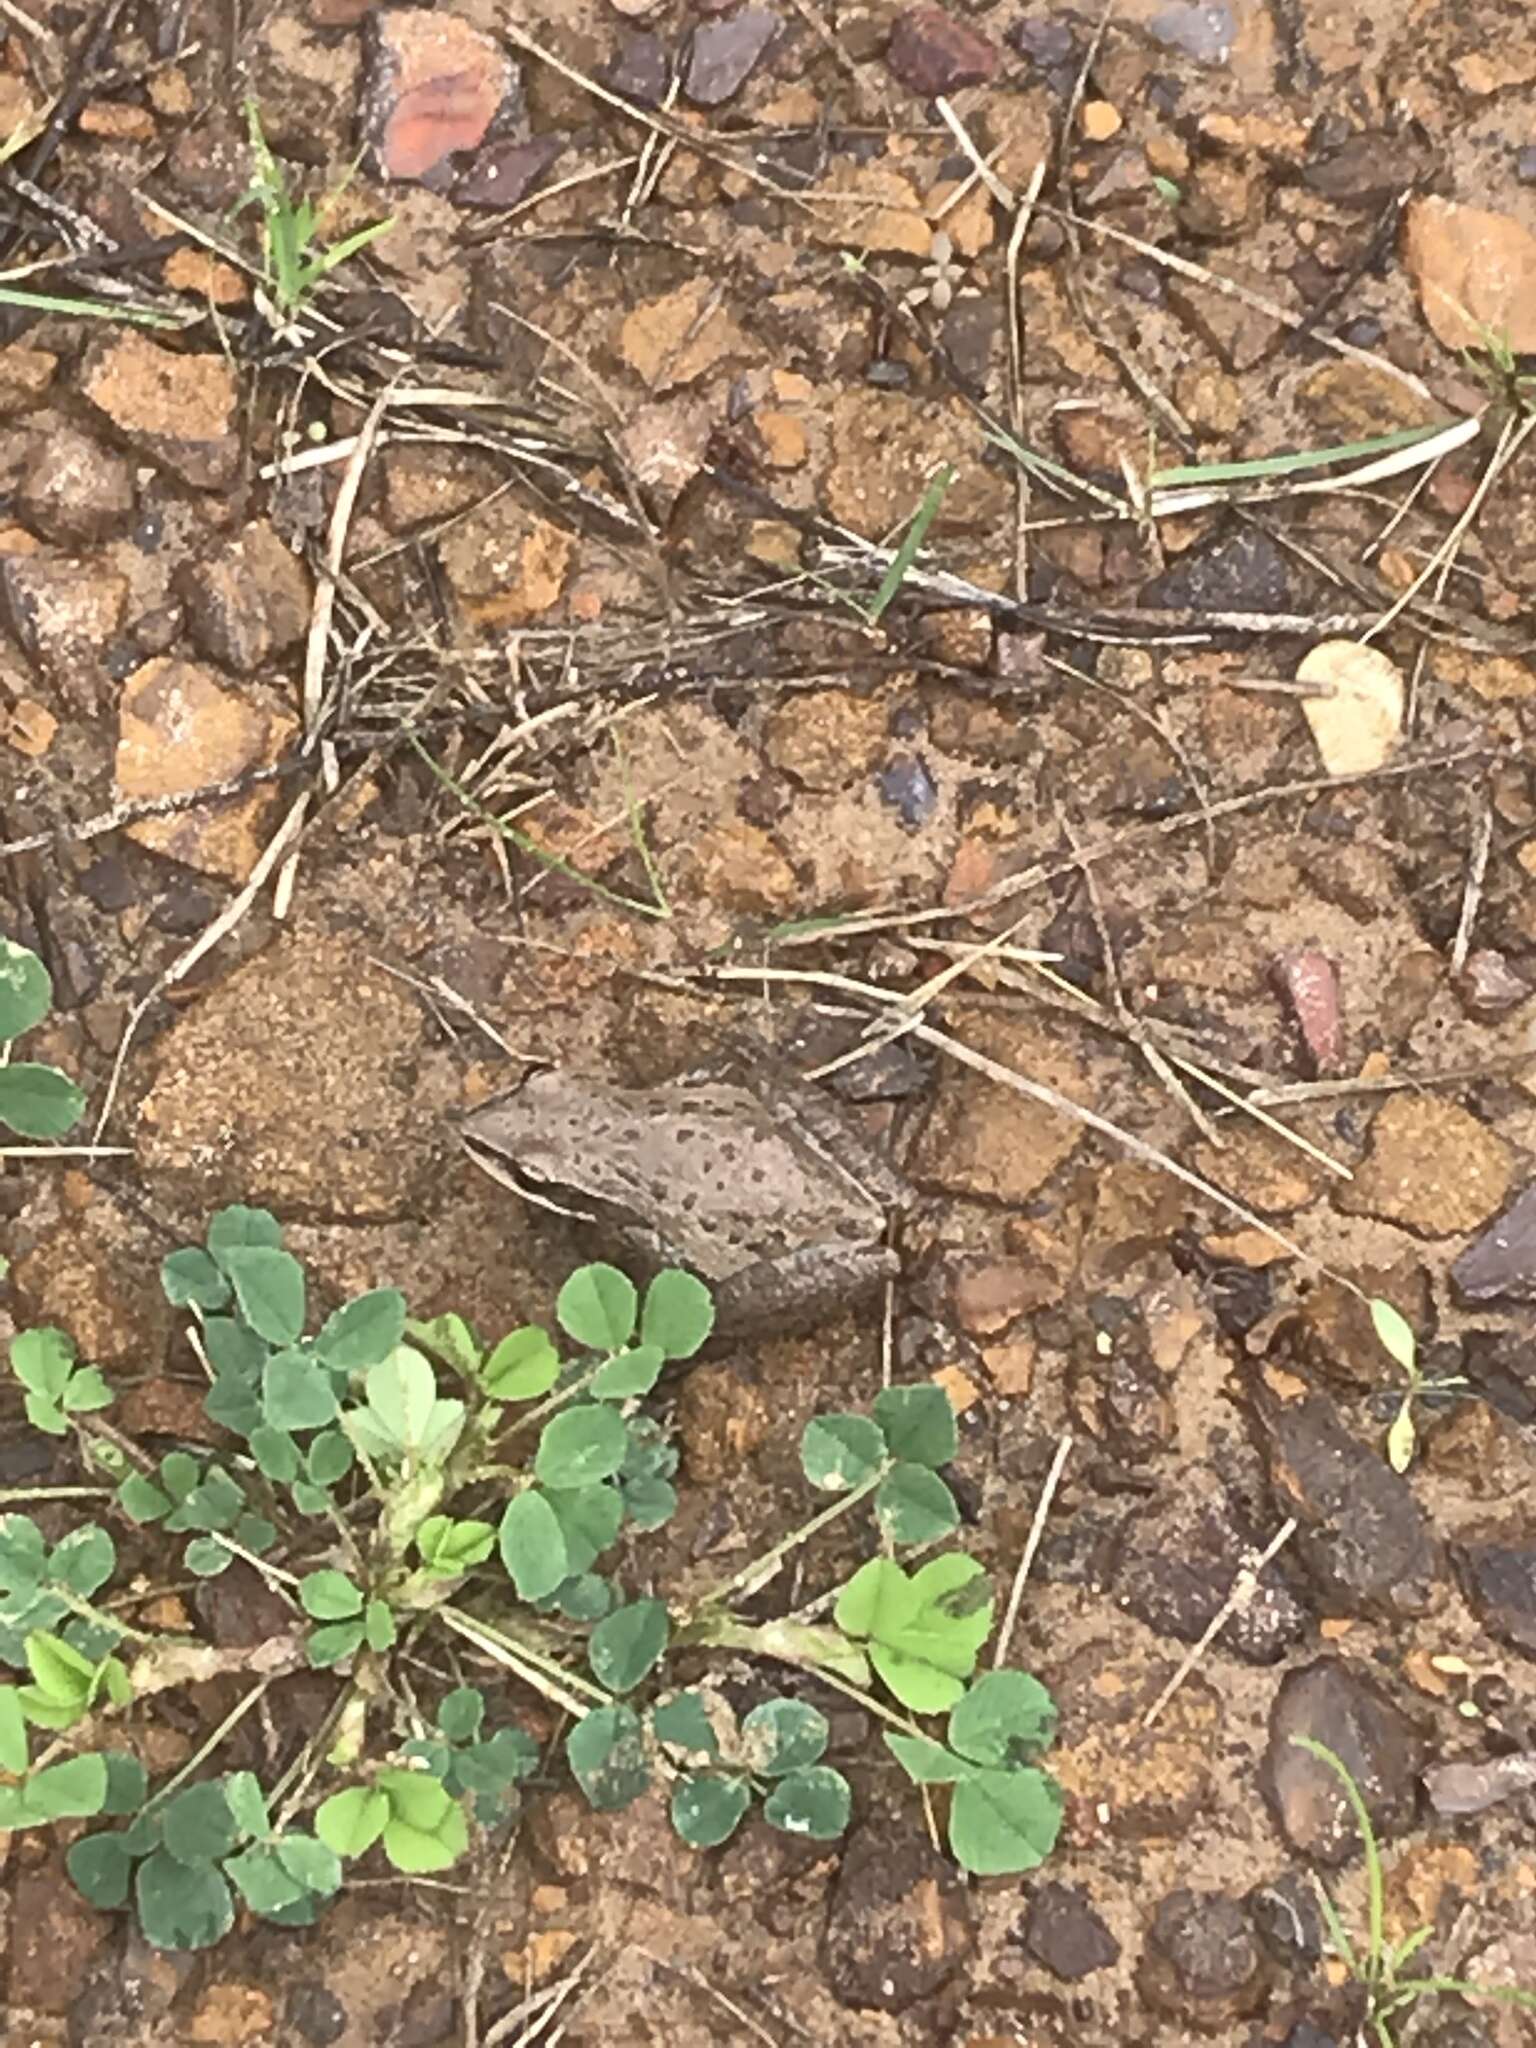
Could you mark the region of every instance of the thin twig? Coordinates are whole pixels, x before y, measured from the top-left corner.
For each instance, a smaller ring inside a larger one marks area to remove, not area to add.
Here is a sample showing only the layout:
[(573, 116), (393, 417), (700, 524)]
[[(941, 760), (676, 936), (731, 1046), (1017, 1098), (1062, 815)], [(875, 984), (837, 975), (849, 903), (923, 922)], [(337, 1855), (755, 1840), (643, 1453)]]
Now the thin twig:
[(1493, 834), (1493, 810), (1486, 789), (1479, 792), (1474, 809), (1472, 842), (1469, 850), (1461, 910), (1449, 960), (1450, 973), (1457, 975), (1464, 969), (1481, 900)]
[(1144, 1717), (1143, 1727), (1151, 1726), (1184, 1683), (1222, 1628), (1233, 1615), (1247, 1607), (1258, 1592), (1260, 1575), (1299, 1526), (1294, 1518), (1288, 1518), (1265, 1549), (1240, 1569), (1225, 1600), (1198, 1640), (1189, 1650)]
[(993, 1668), (1001, 1668), (1005, 1663), (1020, 1609), (1024, 1588), (1043, 1535), (1047, 1519), (1073, 1440), (1071, 1433), (1065, 1432), (1057, 1445), (1010, 1590), (1009, 1598), (994, 1650)]

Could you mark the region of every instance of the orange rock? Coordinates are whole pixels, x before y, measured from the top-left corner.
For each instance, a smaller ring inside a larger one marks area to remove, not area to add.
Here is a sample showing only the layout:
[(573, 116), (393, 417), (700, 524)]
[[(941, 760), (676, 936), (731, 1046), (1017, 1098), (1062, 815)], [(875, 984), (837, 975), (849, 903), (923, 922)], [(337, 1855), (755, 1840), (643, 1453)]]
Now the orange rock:
[[(227, 687), (213, 671), (187, 661), (158, 657), (142, 665), (126, 680), (120, 704), (115, 776), (118, 796), (131, 800), (177, 795), (247, 774), (277, 760), (298, 726), (293, 716)], [(260, 787), (233, 801), (140, 820), (125, 829), (136, 842), (206, 872), (243, 883), (267, 841), (265, 827), (278, 796), (275, 789)]]
[(746, 340), (726, 305), (718, 279), (701, 274), (669, 293), (636, 308), (622, 321), (618, 347), (625, 363), (653, 390), (669, 390), (695, 381), (726, 356), (744, 349)]
[(88, 102), (79, 114), (78, 125), (81, 133), (112, 140), (153, 141), (157, 130), (152, 116), (146, 109), (124, 102), (100, 100)]
[(1410, 203), (1405, 220), (1403, 258), (1417, 291), (1424, 316), (1434, 334), (1447, 348), (1485, 349), (1490, 333), (1518, 353), (1536, 350), (1536, 235), (1511, 216), (1426, 195)]
[(172, 289), (186, 291), (220, 306), (238, 305), (250, 295), (246, 278), (232, 266), (217, 259), (209, 251), (193, 248), (179, 248), (166, 259), (162, 273), (166, 285)]
[(776, 410), (765, 410), (755, 414), (755, 424), (770, 466), (779, 469), (793, 469), (803, 464), (808, 454), (808, 440), (805, 427), (801, 420), (792, 414)]
[(1080, 115), (1080, 125), (1085, 138), (1090, 142), (1101, 143), (1112, 139), (1123, 128), (1123, 117), (1115, 106), (1105, 100), (1089, 100), (1083, 104)]

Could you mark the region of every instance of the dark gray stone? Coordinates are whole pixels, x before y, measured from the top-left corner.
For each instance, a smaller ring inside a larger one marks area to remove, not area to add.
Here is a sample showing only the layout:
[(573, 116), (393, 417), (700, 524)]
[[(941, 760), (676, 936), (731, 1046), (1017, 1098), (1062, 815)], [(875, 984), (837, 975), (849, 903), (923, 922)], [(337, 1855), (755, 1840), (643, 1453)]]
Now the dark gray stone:
[(844, 2005), (900, 2013), (915, 2002), (932, 1996), (955, 1975), (971, 1952), (974, 1938), (970, 1904), (964, 1882), (953, 1864), (936, 1854), (923, 1837), (893, 1823), (889, 1829), (867, 1825), (852, 1836), (844, 1851), (821, 1943), (822, 1961), (833, 1993)]
[(769, 7), (750, 6), (722, 20), (701, 25), (694, 32), (684, 75), (684, 92), (696, 105), (711, 106), (723, 104), (739, 91), (784, 26), (781, 16)]
[(1472, 1304), (1500, 1300), (1536, 1300), (1536, 1182), (1517, 1195), (1516, 1200), (1465, 1249), (1451, 1267), (1452, 1280), (1461, 1299)]
[(1122, 1948), (1103, 1919), (1092, 1907), (1082, 1887), (1046, 1882), (1032, 1895), (1020, 1938), (1031, 1956), (1056, 1977), (1074, 1983), (1117, 1962)]
[(1181, 1888), (1166, 1895), (1158, 1905), (1148, 1931), (1137, 1982), (1146, 2001), (1156, 2009), (1210, 2027), (1226, 2024), (1257, 2010), (1267, 1996), (1267, 1974), (1259, 1948), (1241, 1904), (1223, 1894)]
[(1389, 1467), (1378, 1446), (1364, 1444), (1343, 1427), (1330, 1403), (1318, 1395), (1289, 1403), (1261, 1398), (1257, 1410), (1268, 1458), (1270, 1483), (1279, 1512), (1294, 1516), (1300, 1525), (1289, 1549), (1333, 1611), (1354, 1615), (1412, 1615), (1425, 1611), (1440, 1573), (1440, 1549), (1409, 1482)]
[(1491, 1634), (1512, 1647), (1536, 1658), (1536, 1542), (1510, 1543), (1491, 1541), (1456, 1545), (1453, 1555), (1469, 1602)]
[[(1121, 1605), (1158, 1633), (1187, 1643), (1199, 1640), (1227, 1599), (1252, 1536), (1240, 1527), (1219, 1497), (1198, 1497), (1201, 1477), (1198, 1469), (1180, 1480), (1180, 1494), (1161, 1497), (1127, 1522), (1113, 1585)], [(1310, 1622), (1306, 1609), (1291, 1594), (1274, 1562), (1261, 1573), (1256, 1595), (1224, 1624), (1216, 1646), (1258, 1666), (1274, 1663), (1306, 1635)]]
[(1364, 1671), (1339, 1658), (1325, 1657), (1285, 1675), (1271, 1709), (1268, 1744), (1259, 1775), (1284, 1837), (1303, 1857), (1332, 1866), (1342, 1865), (1360, 1853), (1359, 1835), (1342, 1781), (1328, 1764), (1296, 1744), (1295, 1737), (1307, 1737), (1329, 1748), (1351, 1774), (1379, 1839), (1402, 1833), (1412, 1824), (1425, 1746), (1412, 1724)]

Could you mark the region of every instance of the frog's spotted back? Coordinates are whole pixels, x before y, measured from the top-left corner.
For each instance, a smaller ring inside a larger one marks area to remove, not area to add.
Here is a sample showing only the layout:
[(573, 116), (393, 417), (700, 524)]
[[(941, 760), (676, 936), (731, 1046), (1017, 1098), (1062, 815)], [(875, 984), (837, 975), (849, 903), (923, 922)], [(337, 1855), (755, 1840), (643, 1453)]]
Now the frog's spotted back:
[(628, 1089), (560, 1070), (546, 1068), (466, 1120), (465, 1144), (480, 1164), (540, 1202), (588, 1219), (614, 1244), (684, 1264), (717, 1285), (754, 1272), (782, 1301), (788, 1269), (815, 1269), (826, 1288), (840, 1259), (850, 1262), (844, 1291), (854, 1283), (853, 1263), (886, 1265), (879, 1248), (886, 1215), (881, 1196), (895, 1179), (888, 1167), (877, 1173), (877, 1192), (852, 1165), (869, 1151), (833, 1104), (821, 1103), (816, 1116), (797, 1117), (794, 1100), (815, 1093), (801, 1088), (771, 1098), (730, 1079), (692, 1077), (651, 1089)]

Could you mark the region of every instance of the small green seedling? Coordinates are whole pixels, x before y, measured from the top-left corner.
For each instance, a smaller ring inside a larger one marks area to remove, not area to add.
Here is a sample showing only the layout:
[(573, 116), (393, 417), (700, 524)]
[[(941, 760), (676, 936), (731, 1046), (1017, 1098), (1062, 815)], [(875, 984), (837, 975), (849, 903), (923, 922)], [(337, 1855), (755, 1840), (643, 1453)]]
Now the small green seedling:
[(10, 1056), (12, 1042), (44, 1020), (52, 1003), (52, 982), (46, 966), (33, 951), (7, 938), (0, 937), (0, 1123), (26, 1139), (55, 1140), (70, 1130), (84, 1111), (85, 1099), (78, 1087), (59, 1069), (43, 1062), (14, 1061)]
[(1375, 1333), (1386, 1351), (1407, 1375), (1408, 1383), (1401, 1396), (1397, 1412), (1386, 1434), (1386, 1453), (1389, 1464), (1399, 1473), (1405, 1472), (1413, 1462), (1417, 1445), (1417, 1430), (1413, 1410), (1416, 1399), (1450, 1392), (1468, 1385), (1466, 1378), (1454, 1375), (1427, 1379), (1418, 1364), (1416, 1336), (1406, 1318), (1390, 1303), (1379, 1297), (1370, 1297), (1368, 1304)]
[(48, 1327), (19, 1332), (10, 1342), (11, 1367), (26, 1390), (25, 1412), (32, 1425), (45, 1433), (61, 1436), (67, 1433), (71, 1416), (109, 1407), (114, 1397), (98, 1369), (77, 1364), (74, 1342), (63, 1331)]
[[(36, 1427), (72, 1438), (139, 1542), (177, 1541), (182, 1571), (212, 1577), (240, 1561), (288, 1605), (292, 1626), (262, 1646), (267, 1672), (175, 1778), (153, 1791), (109, 1749), (85, 1750), (138, 1695), (219, 1673), (223, 1652), (139, 1629), (99, 1599), (118, 1562), (112, 1535), (88, 1523), (52, 1545), (25, 1514), (0, 1517), (0, 1659), (25, 1677), (0, 1695), (0, 1829), (62, 1818), (117, 1821), (73, 1844), (67, 1866), (86, 1897), (108, 1909), (130, 1904), (153, 1946), (201, 1949), (227, 1933), (239, 1904), (283, 1926), (307, 1925), (365, 1857), (408, 1877), (448, 1869), (486, 1831), (510, 1824), (542, 1757), (528, 1733), (490, 1711), (481, 1685), (434, 1681), (435, 1707), (417, 1702), (422, 1677), (470, 1655), (568, 1716), (564, 1762), (595, 1810), (660, 1792), (681, 1841), (703, 1850), (723, 1844), (755, 1809), (768, 1826), (823, 1842), (845, 1830), (853, 1801), (821, 1707), (797, 1691), (820, 1684), (850, 1695), (889, 1729), (889, 1753), (923, 1789), (947, 1786), (950, 1847), (964, 1868), (989, 1875), (1033, 1868), (1055, 1843), (1062, 1795), (1037, 1762), (1055, 1726), (1049, 1695), (1023, 1672), (975, 1673), (995, 1604), (983, 1566), (964, 1552), (912, 1555), (954, 1536), (961, 1516), (941, 1470), (959, 1449), (952, 1405), (935, 1384), (886, 1388), (871, 1410), (815, 1416), (801, 1438), (801, 1467), (826, 1504), (724, 1584), (682, 1602), (613, 1569), (616, 1545), (661, 1527), (676, 1509), (678, 1456), (661, 1421), (641, 1408), (668, 1366), (696, 1355), (714, 1324), (709, 1290), (688, 1272), (662, 1271), (643, 1292), (612, 1265), (582, 1266), (558, 1293), (554, 1331), (527, 1323), (488, 1343), (458, 1314), (414, 1321), (397, 1289), (366, 1292), (312, 1327), (308, 1279), (269, 1212), (236, 1204), (211, 1218), (204, 1243), (170, 1253), (159, 1275), (209, 1375), (204, 1411), (226, 1436), (217, 1455), (175, 1447), (153, 1456), (120, 1433), (80, 1423), (111, 1391), (56, 1330), (23, 1332), (10, 1353)], [(281, 1712), (281, 1673), (302, 1662), (335, 1680), (334, 1710), (270, 1791), (248, 1773), (196, 1776), (246, 1708), (265, 1696)], [(806, 1613), (760, 1619), (740, 1611), (814, 1535), (864, 1505), (878, 1553)], [(793, 1685), (743, 1705), (696, 1671), (701, 1654), (720, 1651), (789, 1667)], [(84, 1753), (32, 1764), (29, 1725)], [(668, 1665), (682, 1651), (692, 1666), (680, 1691)], [(942, 1741), (912, 1717), (947, 1716)]]
[(318, 240), (326, 210), (337, 202), (348, 180), (344, 180), (316, 207), (310, 200), (292, 195), (285, 171), (267, 143), (256, 101), (247, 99), (245, 108), (253, 170), (250, 185), (233, 210), (237, 213), (252, 205), (259, 209), (262, 225), (262, 280), (257, 302), (278, 331), (289, 332), (318, 285), (332, 272), (382, 236), (393, 225), (393, 217), (364, 226), (326, 248)]
[(1495, 329), (1476, 319), (1458, 302), (1454, 302), (1457, 310), (1478, 330), (1479, 342), (1477, 348), (1463, 347), (1460, 352), (1463, 365), (1475, 381), (1512, 414), (1528, 415), (1536, 411), (1536, 374), (1521, 368), (1519, 356), (1511, 345), (1507, 330)]
[(1536, 2012), (1536, 1995), (1520, 1989), (1487, 1985), (1439, 1974), (1412, 1977), (1403, 1975), (1404, 1968), (1434, 1935), (1432, 1926), (1422, 1926), (1394, 1945), (1385, 1935), (1385, 1872), (1369, 1811), (1356, 1781), (1346, 1764), (1333, 1750), (1313, 1738), (1296, 1736), (1290, 1740), (1328, 1767), (1339, 1780), (1360, 1836), (1367, 1873), (1367, 1927), (1363, 1952), (1351, 1939), (1336, 1904), (1321, 1879), (1315, 1879), (1320, 1906), (1333, 1948), (1366, 1997), (1366, 2021), (1378, 2048), (1397, 2048), (1396, 2022), (1425, 1998), (1449, 1993), (1471, 1999), (1490, 1999)]

